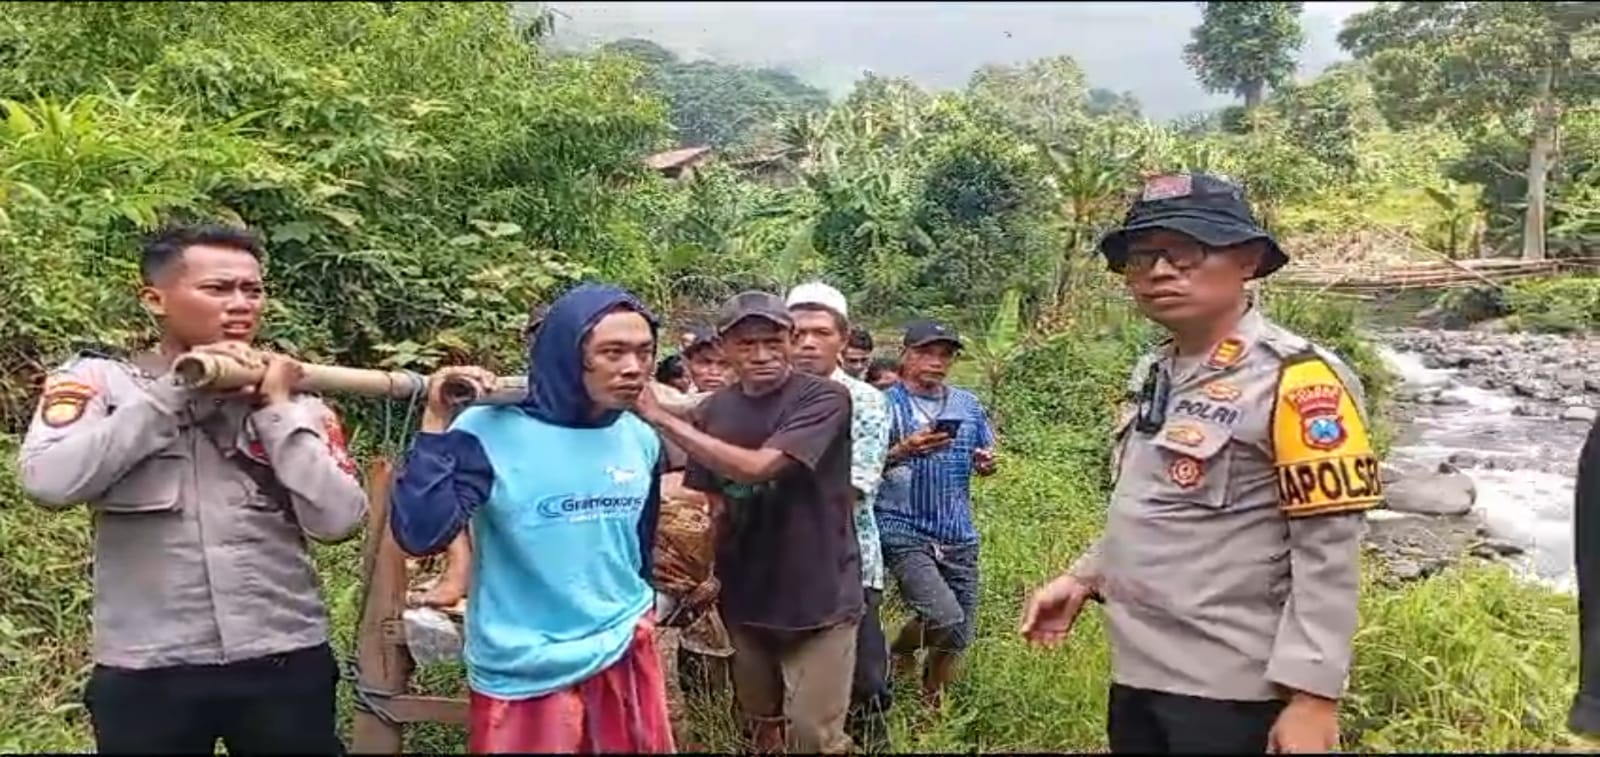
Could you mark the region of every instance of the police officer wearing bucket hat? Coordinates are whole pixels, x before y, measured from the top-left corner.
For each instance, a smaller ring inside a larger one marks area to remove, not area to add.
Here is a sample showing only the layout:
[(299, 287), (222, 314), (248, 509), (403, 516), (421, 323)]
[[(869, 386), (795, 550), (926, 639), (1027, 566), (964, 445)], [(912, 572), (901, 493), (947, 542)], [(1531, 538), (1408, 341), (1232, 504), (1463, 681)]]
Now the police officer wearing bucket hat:
[(1331, 353), (1268, 321), (1250, 301), (1244, 283), (1279, 269), (1288, 257), (1252, 216), (1240, 187), (1214, 174), (1177, 174), (1149, 178), (1121, 228), (1108, 234), (1099, 245), (1111, 270), (1122, 274), (1141, 312), (1170, 332), (1170, 338), (1137, 364), (1113, 434), (1113, 487), (1104, 535), (1062, 575), (1035, 593), (1024, 613), (1021, 631), (1030, 641), (1048, 646), (1064, 638), (1087, 600), (1102, 602), (1114, 656), (1107, 731), (1112, 752), (1323, 752), (1338, 747), (1338, 701), (1345, 689), (1357, 619), (1359, 545), (1367, 510), (1382, 501), (1378, 464), (1368, 437), (1362, 385), (1350, 369)]

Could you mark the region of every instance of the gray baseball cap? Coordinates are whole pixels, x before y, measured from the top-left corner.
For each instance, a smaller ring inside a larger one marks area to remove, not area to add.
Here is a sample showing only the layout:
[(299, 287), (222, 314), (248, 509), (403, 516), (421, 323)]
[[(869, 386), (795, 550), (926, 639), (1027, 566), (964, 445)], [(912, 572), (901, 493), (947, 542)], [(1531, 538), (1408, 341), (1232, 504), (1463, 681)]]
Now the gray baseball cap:
[(758, 291), (746, 291), (733, 296), (724, 302), (719, 312), (717, 327), (718, 336), (724, 334), (740, 322), (748, 318), (762, 318), (783, 328), (793, 328), (793, 322), (783, 299), (774, 294)]

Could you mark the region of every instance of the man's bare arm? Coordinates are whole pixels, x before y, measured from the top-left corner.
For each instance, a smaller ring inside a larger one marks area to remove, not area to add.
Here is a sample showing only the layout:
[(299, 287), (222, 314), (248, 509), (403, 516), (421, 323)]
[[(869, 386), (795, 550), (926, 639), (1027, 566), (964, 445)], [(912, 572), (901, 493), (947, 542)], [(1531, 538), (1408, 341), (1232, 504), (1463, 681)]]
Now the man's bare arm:
[(683, 450), (689, 458), (696, 461), (720, 476), (741, 484), (755, 484), (775, 479), (795, 461), (782, 451), (769, 448), (749, 449), (720, 440), (700, 430), (688, 421), (668, 413), (650, 413), (646, 420), (664, 436)]

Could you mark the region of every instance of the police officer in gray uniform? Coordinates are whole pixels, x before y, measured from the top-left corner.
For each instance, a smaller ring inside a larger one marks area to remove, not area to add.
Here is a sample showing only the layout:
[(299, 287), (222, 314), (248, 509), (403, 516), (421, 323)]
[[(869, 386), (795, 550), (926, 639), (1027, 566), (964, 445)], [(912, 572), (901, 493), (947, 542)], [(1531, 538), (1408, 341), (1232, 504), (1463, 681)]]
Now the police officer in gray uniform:
[[(170, 229), (151, 240), (143, 254), (141, 300), (163, 327), (158, 349), (127, 361), (107, 354), (82, 354), (51, 373), (20, 453), (21, 482), (28, 493), (48, 508), (88, 503), (94, 527), (94, 667), (85, 697), (100, 753), (211, 753), (220, 737), (230, 753), (341, 753), (335, 720), (336, 662), (328, 643), (328, 620), (305, 537), (327, 542), (343, 540), (358, 531), (367, 506), (336, 417), (318, 398), (292, 393), (301, 368), (287, 357), (262, 355), (245, 346), (255, 335), (263, 305), (259, 240), (240, 229), (201, 226)], [(191, 349), (215, 352), (241, 361), (266, 363), (264, 377), (255, 389), (225, 396), (183, 388), (169, 371), (173, 358)]]
[(1024, 613), (1021, 632), (1033, 642), (1050, 646), (1064, 638), (1087, 599), (1103, 602), (1114, 657), (1107, 732), (1114, 753), (1320, 751), (1337, 748), (1337, 703), (1345, 688), (1358, 612), (1359, 550), (1366, 510), (1382, 501), (1378, 467), (1368, 436), (1361, 383), (1336, 356), (1266, 320), (1250, 301), (1244, 282), (1270, 274), (1288, 261), (1276, 243), (1257, 225), (1238, 186), (1206, 173), (1150, 178), (1122, 226), (1100, 242), (1111, 270), (1122, 273), (1141, 310), (1172, 337), (1137, 364), (1115, 432), (1113, 459), (1115, 481), (1105, 533), (1066, 573), (1035, 593)]

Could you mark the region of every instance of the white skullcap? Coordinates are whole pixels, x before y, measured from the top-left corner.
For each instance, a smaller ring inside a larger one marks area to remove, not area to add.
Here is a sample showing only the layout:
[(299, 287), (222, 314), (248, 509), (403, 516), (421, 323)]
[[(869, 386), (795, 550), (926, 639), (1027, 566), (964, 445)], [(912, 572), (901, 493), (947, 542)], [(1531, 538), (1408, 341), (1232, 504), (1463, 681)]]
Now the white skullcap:
[(812, 282), (799, 285), (791, 289), (786, 298), (786, 305), (791, 308), (800, 305), (815, 305), (827, 308), (844, 317), (848, 317), (848, 307), (844, 295), (835, 288), (820, 282)]

